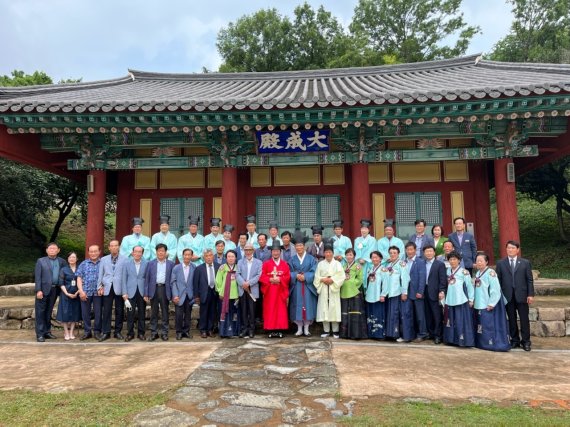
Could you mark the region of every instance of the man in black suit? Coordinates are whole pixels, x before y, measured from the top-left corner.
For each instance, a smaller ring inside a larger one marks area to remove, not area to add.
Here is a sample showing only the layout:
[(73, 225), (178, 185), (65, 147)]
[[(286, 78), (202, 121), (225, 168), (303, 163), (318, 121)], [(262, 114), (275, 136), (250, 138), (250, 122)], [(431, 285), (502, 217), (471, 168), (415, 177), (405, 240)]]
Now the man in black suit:
[(59, 281), (60, 272), (67, 264), (65, 260), (58, 256), (60, 249), (57, 243), (51, 242), (46, 245), (46, 256), (38, 259), (35, 268), (35, 290), (36, 294), (35, 307), (35, 312), (36, 322), (35, 322), (37, 342), (43, 342), (47, 339), (53, 339), (57, 338), (51, 332), (51, 317), (56, 300), (60, 290)]
[(214, 255), (212, 249), (205, 249), (203, 256), (205, 262), (197, 267), (194, 274), (193, 283), (195, 302), (199, 304), (199, 323), (198, 327), (202, 338), (206, 338), (213, 335), (213, 329), (215, 324), (215, 320), (218, 313), (219, 296), (215, 289), (215, 277), (220, 265), (214, 262)]
[(151, 305), (151, 309), (150, 326), (151, 334), (148, 340), (153, 341), (158, 338), (158, 317), (160, 308), (162, 325), (161, 332), (161, 337), (163, 341), (168, 340), (169, 320), (169, 302), (171, 299), (171, 276), (175, 263), (167, 258), (167, 245), (160, 243), (156, 245), (156, 254), (157, 258), (148, 263), (145, 280), (144, 299), (146, 303)]
[[(529, 312), (529, 304), (532, 304), (534, 300), (534, 286), (531, 265), (529, 260), (519, 257), (520, 243), (512, 240), (507, 242), (506, 247), (507, 256), (499, 261), (496, 264), (497, 276), (500, 282), (503, 294), (507, 301), (506, 309), (509, 322), (509, 327), (511, 339), (511, 348), (522, 346), (525, 351), (531, 351)], [(517, 322), (517, 311), (520, 322), (520, 337)]]
[(433, 338), (436, 345), (442, 343), (442, 309), (440, 302), (445, 296), (447, 288), (447, 276), (445, 264), (435, 258), (435, 249), (432, 245), (428, 245), (423, 248), (426, 272), (425, 308), (427, 325), (429, 333)]

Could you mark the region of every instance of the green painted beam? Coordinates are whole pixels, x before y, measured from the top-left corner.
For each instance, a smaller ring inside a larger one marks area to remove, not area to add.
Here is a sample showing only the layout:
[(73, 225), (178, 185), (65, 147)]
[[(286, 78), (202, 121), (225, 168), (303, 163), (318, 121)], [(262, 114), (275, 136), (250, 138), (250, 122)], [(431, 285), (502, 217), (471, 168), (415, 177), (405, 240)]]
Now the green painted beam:
[[(372, 151), (368, 153), (365, 160), (370, 163), (383, 162), (412, 162), (454, 160), (476, 160), (493, 159), (506, 156), (515, 157), (533, 157), (538, 156), (538, 145), (526, 145), (514, 152), (506, 152), (502, 149), (493, 147), (452, 148), (446, 149), (412, 150), (396, 150)], [(90, 162), (79, 159), (68, 160), (68, 169), (73, 170), (106, 169), (111, 170), (154, 169), (181, 169), (192, 168), (221, 167), (225, 166), (221, 158), (210, 156), (196, 156), (190, 157), (134, 158), (130, 158), (95, 160)], [(231, 159), (229, 166), (237, 167), (308, 165), (329, 164), (349, 164), (358, 162), (358, 154), (349, 152), (337, 152), (322, 154), (306, 154), (295, 156), (267, 155), (268, 156), (239, 155)]]

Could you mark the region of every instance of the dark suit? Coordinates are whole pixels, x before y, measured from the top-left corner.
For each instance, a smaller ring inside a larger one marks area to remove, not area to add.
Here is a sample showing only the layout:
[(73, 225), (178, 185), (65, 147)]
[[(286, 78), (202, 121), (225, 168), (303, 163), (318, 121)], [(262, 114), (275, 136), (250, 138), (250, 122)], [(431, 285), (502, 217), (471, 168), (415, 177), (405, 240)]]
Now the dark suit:
[(477, 255), (477, 247), (476, 242), (474, 236), (470, 233), (464, 231), (462, 239), (461, 245), (456, 231), (453, 233), (449, 234), (448, 238), (452, 243), (455, 249), (462, 257), (463, 262), (466, 269), (472, 273), (473, 265), (475, 262)]
[[(194, 297), (200, 298), (200, 315), (198, 327), (201, 333), (208, 333), (213, 331), (216, 316), (218, 312), (218, 303), (219, 297), (215, 289), (215, 284), (213, 288), (209, 286), (207, 268), (207, 264), (203, 263), (197, 267), (194, 273), (193, 283)], [(214, 262), (213, 265), (215, 275), (219, 268), (218, 264)]]
[[(425, 304), (423, 300), (425, 298), (426, 274), (426, 269), (424, 260), (416, 256), (409, 271), (410, 279), (408, 290), (408, 297), (412, 303), (414, 312), (416, 336), (418, 338), (424, 338), (428, 335), (427, 331), (425, 311)], [(422, 294), (422, 299), (417, 299), (416, 294)], [(411, 262), (408, 258), (405, 263)]]
[(60, 292), (59, 273), (67, 264), (63, 258), (57, 256), (58, 271), (57, 278), (54, 282), (53, 278), (52, 263), (48, 256), (37, 259), (35, 270), (35, 293), (42, 291), (43, 295), (41, 299), (35, 298), (35, 314), (36, 320), (35, 324), (37, 338), (42, 337), (51, 332), (51, 317), (56, 300)]
[(426, 279), (426, 288), (424, 298), (425, 299), (427, 327), (431, 336), (442, 339), (442, 308), (439, 302), (439, 293), (447, 291), (447, 274), (445, 264), (435, 259), (430, 269), (429, 275)]
[(150, 328), (152, 337), (157, 334), (158, 322), (158, 312), (160, 307), (162, 322), (162, 329), (161, 333), (163, 336), (168, 335), (169, 323), (169, 316), (168, 305), (171, 298), (171, 288), (170, 286), (172, 270), (175, 264), (171, 260), (166, 259), (166, 268), (165, 283), (161, 284), (157, 283), (157, 268), (158, 260), (154, 259), (148, 263), (146, 272), (144, 297), (150, 297), (151, 309)]
[(408, 242), (416, 243), (416, 253), (419, 258), (423, 258), (423, 248), (428, 245), (434, 246), (435, 248), (435, 244), (432, 236), (425, 234), (422, 236), (419, 242), (416, 242), (416, 238), (417, 234), (415, 233), (410, 236), (408, 240)]
[[(512, 345), (530, 343), (529, 306), (527, 302), (527, 297), (534, 297), (534, 286), (531, 265), (528, 260), (517, 256), (514, 271), (510, 268), (510, 259), (506, 257), (497, 262), (496, 269), (497, 275), (502, 288), (502, 292), (507, 301), (506, 309), (509, 322), (509, 327)], [(517, 322), (517, 311), (520, 321), (520, 337)]]

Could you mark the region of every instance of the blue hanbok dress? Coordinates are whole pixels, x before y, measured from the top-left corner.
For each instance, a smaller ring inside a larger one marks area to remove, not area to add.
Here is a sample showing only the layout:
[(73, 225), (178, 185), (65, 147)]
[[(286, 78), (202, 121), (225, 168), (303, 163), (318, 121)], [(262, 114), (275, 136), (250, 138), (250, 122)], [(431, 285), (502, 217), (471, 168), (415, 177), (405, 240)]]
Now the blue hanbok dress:
[[(291, 277), (290, 282), (289, 317), (291, 321), (304, 321), (311, 322), (315, 320), (318, 300), (318, 293), (316, 288), (313, 283), (317, 264), (316, 259), (306, 251), (302, 264), (297, 254), (291, 257), (289, 264)], [(297, 274), (304, 273), (305, 282), (301, 282), (297, 280)]]
[(383, 288), (382, 295), (387, 298), (386, 309), (386, 336), (395, 339), (402, 338), (406, 341), (411, 341), (416, 337), (413, 319), (413, 308), (410, 300), (402, 301), (401, 298), (402, 293), (407, 295), (410, 279), (406, 263), (399, 260), (392, 262), (386, 267), (382, 267), (386, 270)]
[[(496, 272), (490, 268), (486, 268), (483, 272), (477, 272), (474, 288), (475, 330), (475, 346), (481, 349), (493, 351), (509, 351), (511, 347), (510, 338), (506, 315), (505, 302)], [(494, 307), (491, 311), (486, 309), (490, 306)]]
[(385, 339), (386, 310), (385, 309), (386, 303), (380, 301), (382, 290), (383, 282), (386, 270), (382, 268), (380, 264), (377, 267), (372, 264), (366, 264), (363, 275), (367, 313), (367, 323), (368, 337), (372, 339)]
[(445, 343), (465, 347), (473, 347), (475, 344), (472, 309), (469, 306), (469, 302), (474, 300), (474, 290), (469, 271), (458, 266), (453, 272), (451, 267), (447, 269), (448, 285), (445, 302), (443, 339)]

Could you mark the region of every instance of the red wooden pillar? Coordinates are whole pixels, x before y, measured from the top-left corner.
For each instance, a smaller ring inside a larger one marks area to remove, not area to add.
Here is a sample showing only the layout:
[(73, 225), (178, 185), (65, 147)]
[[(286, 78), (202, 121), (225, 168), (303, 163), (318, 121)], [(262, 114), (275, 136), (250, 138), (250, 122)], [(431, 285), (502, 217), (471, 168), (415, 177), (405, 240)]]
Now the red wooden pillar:
[(352, 216), (351, 225), (351, 234), (354, 236), (360, 236), (360, 220), (364, 218), (372, 219), (371, 216), (371, 201), (369, 185), (368, 167), (368, 163), (356, 163), (351, 165), (351, 212)]
[(115, 236), (119, 240), (126, 235), (131, 234), (131, 217), (135, 215), (131, 215), (131, 199), (134, 186), (134, 171), (119, 171), (117, 178), (117, 202)]
[(222, 218), (223, 224), (229, 224), (233, 225), (235, 230), (239, 230), (240, 223), (238, 223), (238, 202), (237, 169), (232, 167), (224, 167), (222, 173)]
[(86, 240), (86, 258), (89, 245), (98, 244), (103, 251), (104, 235), (105, 209), (106, 195), (106, 171), (102, 170), (94, 170), (89, 173), (93, 178), (93, 191), (88, 193), (88, 206), (87, 217)]
[(496, 159), (494, 162), (496, 198), (499, 232), (499, 245), (501, 257), (506, 257), (506, 252), (505, 244), (509, 240), (515, 240), (520, 242), (520, 238), (515, 183), (507, 182), (507, 165), (512, 162), (512, 159), (505, 158), (503, 159)]
[(470, 175), (477, 183), (477, 189), (473, 192), (474, 200), (474, 210), (475, 216), (474, 220), (475, 234), (478, 250), (485, 251), (488, 255), (490, 259), (490, 263), (494, 264), (494, 254), (490, 208), (489, 187), (488, 170), (486, 161), (475, 161), (469, 163), (470, 167)]

